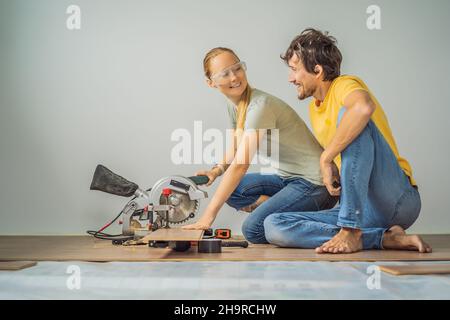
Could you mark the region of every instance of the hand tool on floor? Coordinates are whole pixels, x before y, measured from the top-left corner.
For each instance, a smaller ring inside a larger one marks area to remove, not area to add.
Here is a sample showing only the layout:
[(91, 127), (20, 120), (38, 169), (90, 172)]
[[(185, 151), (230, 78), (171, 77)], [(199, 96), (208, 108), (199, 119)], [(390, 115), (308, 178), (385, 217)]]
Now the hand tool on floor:
[(212, 238), (221, 239), (230, 239), (231, 237), (231, 230), (229, 229), (222, 229), (224, 228), (214, 229), (210, 228), (205, 230), (203, 235), (203, 239), (208, 239)]
[[(116, 218), (111, 222), (98, 231), (88, 231), (88, 233), (102, 239), (113, 240), (117, 244), (130, 240), (130, 244), (139, 244), (139, 239), (160, 228), (168, 228), (172, 225), (180, 224), (195, 217), (199, 207), (200, 201), (208, 196), (206, 192), (197, 187), (207, 183), (210, 179), (206, 176), (198, 176), (186, 177), (179, 175), (168, 176), (159, 180), (150, 188), (146, 190), (140, 188), (137, 184), (126, 179), (116, 174), (104, 166), (99, 164), (94, 173), (90, 188), (92, 190), (97, 190), (116, 195), (126, 197), (134, 196), (127, 203)], [(108, 235), (102, 231), (110, 225), (120, 217), (122, 217), (122, 234), (118, 235)]]
[(220, 239), (206, 239), (198, 241), (198, 252), (201, 253), (221, 253), (222, 251), (222, 247), (238, 247), (247, 248), (248, 246), (248, 242), (246, 241), (224, 241)]
[(154, 247), (169, 247), (175, 251), (182, 252), (186, 251), (190, 249), (192, 245), (197, 246), (198, 253), (222, 253), (222, 247), (237, 247), (248, 248), (248, 241), (224, 241), (220, 239), (211, 239), (204, 239), (196, 242), (186, 241), (169, 241), (164, 244), (160, 243), (159, 244), (153, 243), (149, 243), (149, 246)]
[(231, 237), (231, 230), (229, 229), (215, 229), (214, 234), (215, 238), (220, 239), (230, 239)]

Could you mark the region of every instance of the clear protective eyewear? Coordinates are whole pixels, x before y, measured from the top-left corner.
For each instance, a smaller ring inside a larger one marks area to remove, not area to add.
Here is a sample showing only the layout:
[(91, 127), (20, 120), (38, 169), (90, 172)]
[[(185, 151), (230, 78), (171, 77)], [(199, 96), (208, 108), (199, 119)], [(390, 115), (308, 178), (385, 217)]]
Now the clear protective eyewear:
[(242, 61), (239, 62), (223, 70), (222, 71), (211, 76), (210, 79), (217, 84), (223, 84), (229, 82), (231, 74), (235, 75), (245, 71), (247, 70), (246, 65), (246, 63)]

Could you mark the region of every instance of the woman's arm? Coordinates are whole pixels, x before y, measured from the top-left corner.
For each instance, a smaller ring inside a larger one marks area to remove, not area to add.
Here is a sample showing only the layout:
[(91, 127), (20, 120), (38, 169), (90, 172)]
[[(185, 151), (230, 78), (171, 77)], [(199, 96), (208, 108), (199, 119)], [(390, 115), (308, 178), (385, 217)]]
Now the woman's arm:
[(217, 177), (221, 176), (225, 172), (232, 162), (235, 156), (237, 149), (238, 144), (235, 136), (236, 130), (232, 128), (231, 136), (233, 140), (228, 147), (222, 161), (218, 163), (218, 165), (213, 168), (209, 170), (201, 170), (196, 172), (196, 175), (205, 175), (209, 178), (209, 182), (205, 185), (210, 186), (214, 182)]
[(240, 141), (244, 132), (245, 131), (241, 129), (235, 130), (237, 129), (232, 129), (231, 135), (232, 139), (230, 146), (229, 146), (225, 155), (223, 159), (219, 164), (223, 167), (223, 171), (225, 172), (229, 166), (230, 166), (236, 155), (237, 150), (237, 146), (241, 145), (240, 144)]
[(197, 223), (181, 227), (187, 229), (207, 229), (211, 226), (218, 214), (220, 209), (236, 188), (244, 175), (245, 175), (256, 152), (259, 144), (264, 135), (258, 134), (258, 130), (246, 130), (243, 134), (235, 155), (224, 175), (224, 176), (204, 213)]

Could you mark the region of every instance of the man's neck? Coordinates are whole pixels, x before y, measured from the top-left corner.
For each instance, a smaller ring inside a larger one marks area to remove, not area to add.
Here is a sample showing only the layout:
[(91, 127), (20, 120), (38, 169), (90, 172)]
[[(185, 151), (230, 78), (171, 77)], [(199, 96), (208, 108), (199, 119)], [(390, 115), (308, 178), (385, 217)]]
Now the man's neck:
[(332, 82), (330, 81), (321, 81), (316, 90), (313, 96), (316, 100), (318, 100), (322, 102), (325, 98), (328, 91), (330, 87)]

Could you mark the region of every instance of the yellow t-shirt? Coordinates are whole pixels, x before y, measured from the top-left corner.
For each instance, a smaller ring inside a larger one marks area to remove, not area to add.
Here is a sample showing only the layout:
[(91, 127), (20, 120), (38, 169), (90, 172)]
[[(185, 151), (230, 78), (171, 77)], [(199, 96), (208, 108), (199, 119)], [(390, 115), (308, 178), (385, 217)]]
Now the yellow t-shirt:
[[(372, 115), (371, 119), (385, 139), (391, 148), (397, 159), (400, 166), (409, 178), (412, 185), (417, 185), (412, 176), (412, 170), (407, 160), (400, 156), (385, 114), (379, 103), (362, 80), (355, 76), (344, 75), (334, 79), (328, 91), (324, 100), (320, 106), (316, 106), (314, 98), (310, 103), (309, 108), (311, 122), (314, 134), (316, 138), (323, 148), (326, 148), (332, 140), (336, 132), (339, 111), (344, 106), (343, 102), (348, 94), (356, 90), (363, 90), (368, 92), (376, 105), (376, 109)], [(334, 160), (340, 170), (341, 161), (340, 154)]]

